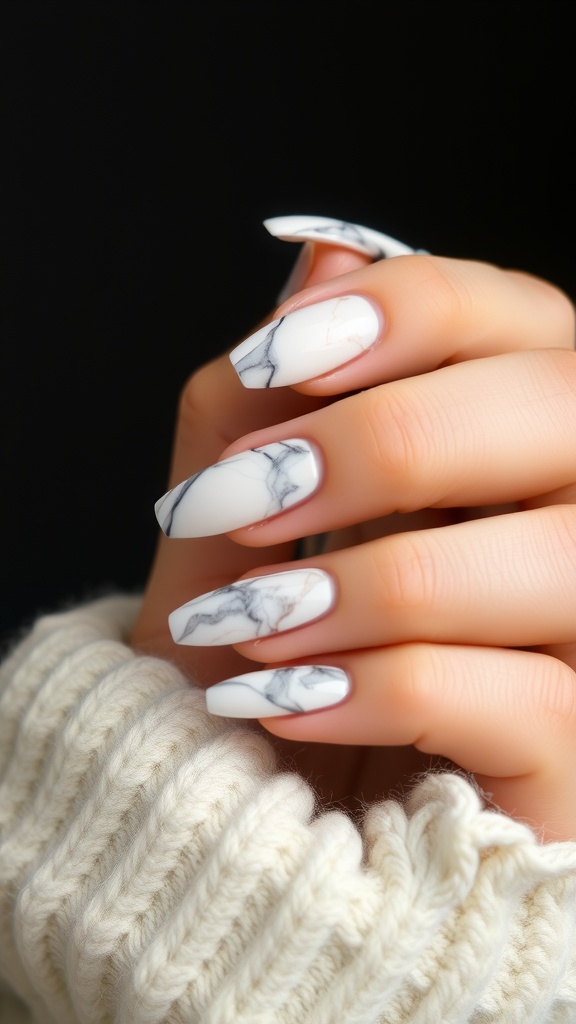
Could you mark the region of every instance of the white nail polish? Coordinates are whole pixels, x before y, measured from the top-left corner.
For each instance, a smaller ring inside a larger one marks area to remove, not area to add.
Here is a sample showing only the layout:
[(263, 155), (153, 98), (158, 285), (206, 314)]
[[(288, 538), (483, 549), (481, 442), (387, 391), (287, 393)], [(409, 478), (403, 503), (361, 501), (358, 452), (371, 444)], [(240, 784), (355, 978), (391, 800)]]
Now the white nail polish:
[(318, 569), (298, 569), (237, 582), (200, 596), (173, 611), (169, 617), (169, 627), (175, 643), (194, 646), (216, 646), (232, 644), (267, 636), (293, 629), (319, 618), (333, 607), (335, 596), (335, 585), (330, 575)]
[(266, 388), (290, 385), (319, 376), (349, 362), (373, 346), (381, 334), (382, 318), (376, 304), (359, 295), (343, 295), (297, 309), (265, 326), (244, 341), (231, 352), (230, 357), (233, 366), (246, 388)]
[(212, 686), (206, 690), (206, 700), (208, 711), (214, 715), (238, 718), (256, 718), (275, 717), (308, 712), (328, 708), (340, 703), (349, 695), (351, 688), (349, 677), (342, 669), (330, 666), (313, 665), (309, 666), (295, 666), (247, 673)]
[(173, 537), (204, 537), (217, 535), (263, 521), (288, 509), (303, 501), (317, 490), (321, 480), (320, 459), (308, 442), (301, 439), (290, 439), (242, 452), (204, 469), (168, 492), (155, 503), (155, 514), (165, 535)]
[(335, 219), (317, 216), (295, 215), (270, 218), (263, 222), (266, 229), (275, 237), (283, 240), (296, 242), (313, 241), (337, 245), (365, 254), (375, 260), (425, 251), (415, 249), (381, 232), (359, 225)]

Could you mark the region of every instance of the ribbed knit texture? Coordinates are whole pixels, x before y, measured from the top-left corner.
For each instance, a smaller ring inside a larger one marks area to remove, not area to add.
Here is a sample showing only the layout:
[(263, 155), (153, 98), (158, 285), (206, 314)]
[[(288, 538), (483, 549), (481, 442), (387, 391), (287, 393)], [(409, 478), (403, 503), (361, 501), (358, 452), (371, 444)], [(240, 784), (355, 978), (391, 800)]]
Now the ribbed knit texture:
[(482, 808), (474, 788), (458, 774), (432, 774), (417, 785), (404, 806), (391, 800), (368, 809), (360, 832), (343, 812), (317, 813), (313, 791), (296, 775), (276, 770), (271, 744), (248, 729), (207, 714), (203, 696), (169, 662), (137, 656), (124, 642), (138, 607), (133, 598), (110, 597), (65, 613), (44, 617), (10, 655), (0, 673), (0, 1024), (433, 1024), (571, 1024), (576, 1021), (576, 843), (539, 845), (529, 828)]

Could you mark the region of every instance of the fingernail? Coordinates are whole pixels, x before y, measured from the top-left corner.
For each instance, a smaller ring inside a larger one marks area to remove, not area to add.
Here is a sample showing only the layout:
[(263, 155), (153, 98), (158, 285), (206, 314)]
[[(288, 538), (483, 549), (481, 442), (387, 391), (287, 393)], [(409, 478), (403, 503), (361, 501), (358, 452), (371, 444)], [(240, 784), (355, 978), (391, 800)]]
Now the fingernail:
[(320, 460), (309, 442), (299, 439), (290, 439), (242, 452), (206, 468), (170, 490), (155, 503), (155, 513), (163, 532), (170, 537), (206, 537), (224, 533), (268, 519), (298, 504), (315, 492), (321, 482)]
[(342, 702), (350, 694), (351, 686), (347, 673), (337, 667), (315, 665), (287, 667), (246, 673), (209, 687), (206, 691), (207, 710), (214, 715), (239, 718), (256, 718), (275, 717), (308, 712), (331, 707)]
[(415, 249), (381, 232), (359, 225), (340, 220), (318, 216), (296, 215), (271, 218), (264, 221), (264, 226), (274, 237), (287, 241), (301, 242), (305, 241), (320, 242), (342, 246), (369, 256), (374, 260), (425, 251)]
[(321, 617), (334, 605), (335, 585), (330, 575), (318, 569), (298, 569), (237, 582), (200, 596), (173, 611), (169, 617), (169, 626), (174, 642), (194, 646), (215, 646), (232, 644), (267, 636), (293, 629)]
[(266, 325), (244, 341), (231, 352), (230, 357), (233, 367), (246, 388), (266, 388), (290, 385), (319, 376), (347, 363), (374, 345), (382, 331), (382, 317), (375, 304), (362, 296), (346, 295), (331, 298), (296, 310)]

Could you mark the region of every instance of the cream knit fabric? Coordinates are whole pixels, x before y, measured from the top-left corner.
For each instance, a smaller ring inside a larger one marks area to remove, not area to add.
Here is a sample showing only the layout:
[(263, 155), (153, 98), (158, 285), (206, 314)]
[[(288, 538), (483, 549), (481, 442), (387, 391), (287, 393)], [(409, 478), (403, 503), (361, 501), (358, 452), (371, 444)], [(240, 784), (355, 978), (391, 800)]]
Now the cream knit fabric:
[(202, 695), (169, 662), (136, 656), (123, 642), (137, 609), (134, 599), (113, 597), (42, 619), (6, 660), (0, 676), (0, 1021), (4, 1024), (277, 1024), (410, 1024), (576, 1023), (576, 844), (539, 845), (528, 828), (482, 808), (473, 788), (458, 774), (431, 775), (416, 787), (406, 805), (379, 803), (366, 812), (362, 833), (341, 812), (316, 813), (313, 792), (298, 776), (277, 771), (268, 742), (234, 723), (208, 716)]

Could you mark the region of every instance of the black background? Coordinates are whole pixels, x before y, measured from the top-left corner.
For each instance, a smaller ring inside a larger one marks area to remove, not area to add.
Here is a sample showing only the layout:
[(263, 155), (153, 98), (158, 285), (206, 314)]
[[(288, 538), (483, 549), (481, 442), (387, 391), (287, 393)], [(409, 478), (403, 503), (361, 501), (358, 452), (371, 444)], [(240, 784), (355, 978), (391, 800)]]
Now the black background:
[(270, 237), (260, 224), (266, 216), (314, 212), (363, 223), (440, 254), (483, 259), (545, 275), (576, 297), (573, 49), (570, 4), (545, 2), (389, 3), (1, 3), (0, 4), (0, 72), (2, 80), (2, 285), (2, 634), (8, 635), (38, 612), (110, 588), (138, 589), (144, 582), (157, 534), (152, 502), (164, 491), (178, 391), (193, 368), (239, 339), (271, 308), (297, 250)]

